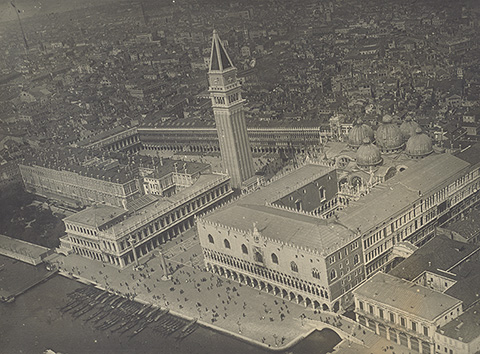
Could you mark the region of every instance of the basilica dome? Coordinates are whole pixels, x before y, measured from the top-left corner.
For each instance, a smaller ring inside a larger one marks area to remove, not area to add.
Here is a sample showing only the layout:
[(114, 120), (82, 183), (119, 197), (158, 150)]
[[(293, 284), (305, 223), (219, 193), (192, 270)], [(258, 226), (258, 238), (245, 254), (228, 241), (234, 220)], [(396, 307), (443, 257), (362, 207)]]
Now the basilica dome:
[(420, 158), (429, 155), (433, 150), (432, 142), (431, 138), (426, 135), (427, 134), (422, 133), (422, 130), (419, 126), (416, 130), (416, 134), (410, 137), (407, 142), (405, 151), (408, 156), (414, 158)]
[(366, 124), (365, 124), (359, 119), (349, 133), (348, 138), (348, 145), (353, 148), (357, 148), (361, 146), (365, 138), (369, 138), (369, 141), (373, 141), (374, 135), (372, 128)]
[(376, 139), (376, 144), (380, 147), (381, 151), (386, 153), (395, 152), (399, 150), (403, 147), (404, 143), (404, 139), (402, 133), (400, 129), (396, 124), (392, 122), (392, 117), (389, 115), (384, 115), (382, 123), (377, 130)]
[(413, 137), (416, 133), (416, 129), (420, 127), (418, 123), (411, 119), (411, 117), (407, 117), (402, 123), (400, 126), (400, 129), (402, 133), (405, 140), (408, 140), (412, 135)]
[(359, 167), (364, 167), (375, 166), (381, 163), (383, 159), (382, 159), (380, 151), (378, 147), (371, 143), (369, 138), (365, 138), (362, 144), (357, 151), (356, 162)]

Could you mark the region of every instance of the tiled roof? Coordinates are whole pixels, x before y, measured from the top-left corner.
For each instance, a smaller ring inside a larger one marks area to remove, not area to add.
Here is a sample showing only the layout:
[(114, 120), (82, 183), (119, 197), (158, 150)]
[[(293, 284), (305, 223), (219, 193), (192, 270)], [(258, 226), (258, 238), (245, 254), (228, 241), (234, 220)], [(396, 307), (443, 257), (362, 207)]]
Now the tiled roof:
[(145, 225), (145, 220), (161, 214), (178, 203), (179, 205), (183, 201), (189, 200), (194, 193), (199, 193), (204, 189), (219, 183), (226, 178), (222, 175), (212, 174), (203, 174), (205, 175), (200, 175), (193, 185), (188, 188), (180, 190), (179, 192), (167, 198), (158, 198), (158, 200), (138, 210), (126, 219), (110, 228), (105, 236), (114, 238), (114, 239), (131, 229)]
[[(339, 219), (346, 225), (353, 229), (359, 228), (362, 232), (368, 230), (376, 225), (409, 205), (430, 190), (467, 167), (468, 163), (449, 154), (443, 154), (439, 155), (432, 155), (418, 161), (412, 161), (408, 164), (409, 168), (402, 172), (398, 173), (393, 177), (384, 183), (372, 189), (370, 193), (352, 204), (339, 213)], [(448, 165), (448, 169), (444, 168)]]
[(204, 163), (191, 161), (182, 161), (171, 159), (162, 159), (162, 165), (159, 167), (158, 163), (154, 172), (154, 178), (160, 178), (174, 172), (176, 167), (178, 173), (187, 173), (185, 174), (193, 175), (209, 168), (209, 165)]
[(92, 155), (89, 151), (81, 148), (65, 148), (57, 146), (51, 146), (47, 149), (43, 150), (38, 150), (26, 159), (22, 160), (20, 164), (25, 165), (30, 165), (39, 166), (59, 171), (69, 171), (84, 176), (114, 183), (125, 183), (136, 179), (135, 173), (130, 166), (120, 164), (115, 158), (110, 157), (115, 155), (115, 153), (106, 153), (106, 157), (100, 157)]
[(473, 212), (464, 216), (464, 218), (448, 224), (446, 227), (447, 230), (451, 230), (457, 232), (463, 237), (467, 239), (471, 238), (477, 235), (480, 231), (480, 217), (477, 213)]
[(467, 261), (463, 262), (455, 268), (449, 269), (449, 272), (455, 274), (457, 282), (445, 291), (445, 293), (463, 301), (464, 305), (464, 308), (466, 308), (476, 301), (480, 300), (480, 261), (477, 260), (479, 256), (474, 256)]
[(143, 208), (146, 206), (151, 204), (155, 202), (160, 198), (152, 194), (147, 194), (142, 196), (141, 196), (132, 200), (127, 202), (127, 209), (130, 211), (134, 212)]
[(450, 239), (443, 235), (437, 235), (414, 253), (390, 271), (388, 274), (401, 278), (412, 281), (425, 271), (438, 269), (447, 270), (479, 247), (477, 246)]
[(475, 164), (480, 162), (480, 143), (477, 143), (467, 148), (456, 154), (454, 155), (457, 157), (471, 164)]
[(451, 321), (439, 329), (438, 332), (448, 337), (453, 338), (459, 340), (464, 343), (469, 343), (480, 336), (479, 323), (480, 325), (480, 303), (478, 303), (466, 311), (461, 315), (455, 319)]
[(334, 168), (310, 164), (301, 167), (298, 169), (282, 177), (276, 181), (251, 194), (247, 195), (242, 201), (242, 203), (251, 204), (264, 205), (266, 202), (271, 203), (298, 189), (310, 182), (314, 176), (319, 176), (324, 175), (333, 170)]
[(122, 126), (118, 126), (111, 129), (107, 130), (104, 131), (92, 136), (78, 142), (78, 146), (85, 146), (95, 142), (97, 142), (106, 138), (114, 135), (127, 130), (131, 128), (124, 127)]
[(254, 223), (262, 236), (279, 241), (287, 244), (291, 243), (314, 250), (323, 251), (336, 250), (340, 242), (352, 241), (355, 236), (355, 234), (333, 220), (329, 221), (315, 217), (263, 205), (255, 205), (239, 203), (235, 203), (215, 213), (208, 217), (209, 221), (246, 231), (253, 230)]
[[(306, 165), (296, 170), (274, 182), (242, 198), (237, 202), (206, 217), (207, 219), (223, 225), (250, 230), (254, 221), (261, 216), (256, 212), (262, 212), (263, 219), (256, 220), (264, 224), (280, 223), (285, 224), (284, 235), (279, 232), (269, 232), (265, 236), (295, 244), (300, 246), (317, 248), (326, 252), (335, 251), (334, 246), (339, 247), (352, 240), (353, 234), (357, 230), (365, 232), (402, 210), (421, 197), (420, 192), (424, 193), (459, 172), (469, 164), (449, 154), (443, 154), (427, 157), (419, 161), (408, 161), (409, 168), (393, 177), (385, 183), (375, 187), (369, 194), (352, 203), (337, 215), (336, 224), (343, 226), (332, 229), (332, 224), (325, 225), (319, 217), (309, 217), (302, 220), (303, 224), (299, 225), (293, 223), (299, 213), (292, 211), (283, 211), (281, 215), (286, 219), (282, 222), (278, 211), (273, 207), (265, 206), (302, 187), (311, 181), (313, 176), (328, 173), (333, 168), (316, 165)], [(309, 236), (318, 234), (329, 235), (324, 238), (316, 239)], [(262, 206), (261, 210), (252, 206)], [(449, 166), (448, 171), (443, 166)], [(292, 220), (292, 225), (287, 224)]]

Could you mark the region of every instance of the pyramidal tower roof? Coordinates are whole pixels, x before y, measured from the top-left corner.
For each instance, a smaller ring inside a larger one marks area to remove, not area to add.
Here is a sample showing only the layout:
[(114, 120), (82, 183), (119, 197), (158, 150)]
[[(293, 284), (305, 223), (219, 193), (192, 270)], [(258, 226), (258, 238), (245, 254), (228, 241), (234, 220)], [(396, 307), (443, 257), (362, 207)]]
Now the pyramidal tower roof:
[(216, 31), (217, 30), (213, 30), (212, 47), (211, 51), (210, 66), (209, 71), (222, 71), (234, 67), (231, 60), (228, 55)]

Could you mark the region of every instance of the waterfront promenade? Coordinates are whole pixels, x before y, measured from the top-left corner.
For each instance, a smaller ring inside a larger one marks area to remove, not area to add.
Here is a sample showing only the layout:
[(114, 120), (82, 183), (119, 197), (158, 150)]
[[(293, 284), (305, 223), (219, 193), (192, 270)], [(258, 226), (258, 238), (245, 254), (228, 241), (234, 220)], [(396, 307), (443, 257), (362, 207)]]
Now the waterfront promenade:
[[(169, 309), (171, 313), (190, 319), (195, 318), (203, 325), (260, 346), (274, 350), (286, 350), (316, 329), (332, 328), (345, 340), (337, 347), (339, 352), (371, 353), (370, 347), (375, 346), (383, 349), (390, 344), (386, 340), (375, 335), (367, 330), (360, 329), (357, 324), (350, 319), (328, 312), (321, 312), (282, 299), (241, 284), (221, 278), (203, 270), (203, 260), (199, 243), (193, 230), (190, 231), (165, 245), (163, 249), (167, 264), (172, 271), (170, 280), (162, 280), (163, 271), (159, 257), (148, 255), (140, 259), (140, 264), (144, 265), (143, 270), (137, 271), (131, 266), (121, 270), (111, 265), (74, 255), (53, 255), (48, 258), (49, 262), (56, 265), (63, 273), (74, 277), (136, 300)], [(408, 352), (407, 348), (398, 347), (396, 353)]]
[(16, 297), (22, 294), (26, 291), (51, 277), (56, 272), (47, 270), (43, 265), (34, 266), (26, 262), (23, 262), (0, 254), (0, 302), (7, 302), (14, 301)]

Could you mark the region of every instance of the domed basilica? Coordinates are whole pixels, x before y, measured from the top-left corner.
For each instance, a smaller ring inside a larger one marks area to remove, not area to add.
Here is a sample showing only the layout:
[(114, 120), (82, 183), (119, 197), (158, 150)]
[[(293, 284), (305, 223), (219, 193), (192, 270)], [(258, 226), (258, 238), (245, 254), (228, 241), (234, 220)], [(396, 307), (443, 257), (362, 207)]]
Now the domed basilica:
[(399, 126), (390, 115), (385, 115), (375, 133), (371, 126), (358, 119), (348, 134), (346, 142), (328, 142), (324, 147), (324, 160), (329, 162), (334, 166), (342, 170), (340, 174), (340, 190), (348, 190), (349, 195), (360, 195), (368, 191), (373, 185), (384, 182), (397, 174), (409, 168), (412, 160), (422, 159), (433, 152), (433, 146), (431, 138), (423, 132), (418, 123), (408, 116)]

